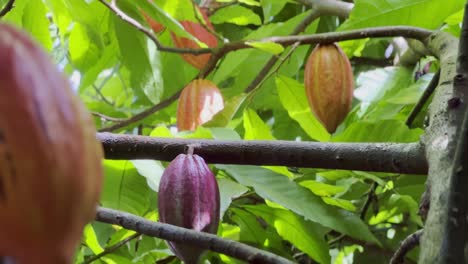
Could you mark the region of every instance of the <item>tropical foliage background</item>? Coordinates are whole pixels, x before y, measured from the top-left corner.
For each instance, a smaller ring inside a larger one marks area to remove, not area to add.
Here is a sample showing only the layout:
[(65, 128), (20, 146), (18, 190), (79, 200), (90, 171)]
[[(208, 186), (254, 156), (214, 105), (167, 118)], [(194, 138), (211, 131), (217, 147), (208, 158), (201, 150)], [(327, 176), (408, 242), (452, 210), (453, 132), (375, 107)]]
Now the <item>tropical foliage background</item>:
[[(199, 70), (184, 61), (180, 54), (159, 50), (152, 39), (125, 21), (99, 0), (16, 0), (14, 8), (1, 19), (27, 30), (49, 52), (55, 62), (69, 77), (73, 87), (95, 117), (98, 129), (120, 133), (145, 135), (156, 137), (226, 140), (280, 140), (334, 142), (418, 142), (423, 133), (426, 105), (410, 127), (404, 122), (440, 65), (434, 57), (419, 57), (416, 64), (403, 66), (400, 59), (409, 44), (404, 38), (371, 38), (343, 41), (339, 43), (352, 62), (356, 85), (352, 111), (334, 134), (329, 134), (311, 113), (305, 94), (303, 81), (304, 65), (314, 45), (298, 45), (282, 46), (270, 42), (226, 53), (206, 78), (217, 84), (223, 95), (227, 107), (212, 120), (193, 132), (178, 132), (175, 126), (177, 100), (173, 100), (140, 119), (113, 130), (113, 126), (153, 107), (174, 95), (199, 74)], [(220, 185), (222, 218), (218, 233), (220, 237), (236, 240), (302, 263), (387, 263), (401, 241), (423, 225), (418, 212), (418, 203), (424, 190), (425, 176), (392, 173), (257, 166), (211, 164)], [(210, 19), (217, 33), (228, 42), (292, 35), (299, 24), (316, 10), (321, 10), (317, 18), (305, 26), (302, 34), (346, 31), (372, 27), (406, 25), (432, 30), (440, 29), (459, 37), (464, 1), (422, 0), (362, 0), (348, 1), (345, 10), (341, 1), (245, 0), (218, 0)], [(124, 211), (156, 221), (158, 183), (167, 162), (151, 160), (105, 160), (105, 186), (101, 198), (102, 206)], [(178, 263), (163, 240), (152, 237), (135, 235), (135, 232), (95, 221), (86, 227), (75, 263), (140, 263)], [(187, 34), (177, 21), (188, 20), (196, 22), (193, 5), (200, 1), (180, 0), (143, 1), (120, 0), (115, 2), (122, 12), (146, 29), (151, 30), (140, 10), (165, 26), (164, 30), (153, 35), (163, 46), (172, 47), (171, 30), (181, 35)], [(211, 252), (203, 260), (207, 263), (241, 263), (237, 259)], [(278, 59), (266, 73), (261, 70), (273, 56)], [(406, 256), (409, 264), (417, 261), (418, 249)]]

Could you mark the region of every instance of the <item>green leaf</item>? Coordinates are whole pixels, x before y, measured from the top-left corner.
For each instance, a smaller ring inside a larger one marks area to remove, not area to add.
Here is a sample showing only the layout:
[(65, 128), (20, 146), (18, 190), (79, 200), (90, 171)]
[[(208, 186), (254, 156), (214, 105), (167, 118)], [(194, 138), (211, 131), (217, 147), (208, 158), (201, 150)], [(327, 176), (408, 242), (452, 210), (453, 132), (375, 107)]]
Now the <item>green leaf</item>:
[(131, 86), (136, 93), (149, 99), (154, 104), (158, 103), (163, 93), (163, 81), (161, 75), (159, 63), (159, 53), (153, 43), (148, 46), (149, 40), (140, 33), (119, 18), (115, 17), (114, 20), (115, 30), (119, 45), (123, 65), (128, 69), (130, 76)]
[(375, 122), (358, 121), (353, 123), (346, 128), (343, 132), (338, 134), (332, 138), (332, 142), (395, 142), (406, 143), (419, 141), (419, 137), (423, 134), (423, 130), (418, 128), (414, 129), (409, 129), (404, 122), (395, 120), (385, 120), (381, 121)]
[(270, 129), (257, 114), (254, 110), (248, 108), (244, 110), (244, 125), (245, 133), (244, 138), (247, 140), (273, 140), (274, 138), (271, 133)]
[(280, 236), (275, 232), (274, 227), (269, 227), (263, 220), (259, 219), (256, 215), (246, 211), (246, 210), (235, 208), (230, 209), (232, 221), (236, 223), (240, 228), (239, 241), (246, 242), (254, 245), (260, 248), (271, 252), (275, 252), (280, 255), (284, 256), (288, 256), (289, 254), (284, 248), (284, 243)]
[(332, 196), (339, 193), (343, 192), (347, 189), (341, 186), (337, 186), (323, 183), (312, 180), (305, 180), (307, 181), (302, 181), (298, 184), (310, 190), (315, 194), (319, 196)]
[(216, 113), (212, 120), (208, 121), (208, 122), (202, 125), (205, 127), (223, 127), (227, 125), (232, 119), (237, 112), (247, 96), (248, 95), (243, 93), (229, 99), (229, 100), (225, 102), (225, 104), (224, 108), (220, 112)]
[(306, 133), (313, 139), (321, 141), (329, 141), (330, 135), (319, 121), (313, 115), (308, 104), (306, 97), (304, 85), (288, 77), (280, 75), (281, 76), (276, 77), (276, 84), (278, 92), (278, 95), (284, 108), (287, 110), (290, 117), (298, 122)]
[(217, 165), (218, 168), (224, 170), (241, 184), (245, 186), (250, 186), (254, 188), (258, 195), (279, 204), (296, 213), (303, 216), (307, 219), (359, 239), (379, 244), (379, 242), (358, 216), (352, 213), (335, 208), (326, 204), (318, 197), (314, 195), (308, 190), (285, 177), (281, 175), (259, 167), (251, 166), (221, 165)]
[(46, 16), (47, 10), (42, 1), (40, 0), (29, 0), (23, 12), (22, 23), (22, 27), (30, 32), (35, 39), (41, 43), (44, 48), (50, 51), (52, 48), (52, 40), (50, 34), (49, 27), (50, 23)]
[(96, 35), (84, 25), (80, 24), (75, 24), (70, 34), (69, 41), (69, 45), (70, 57), (71, 61), (76, 68), (81, 71), (85, 71), (95, 65), (99, 59), (103, 50), (103, 46), (100, 37)]
[(220, 193), (220, 218), (222, 219), (223, 216), (225, 212), (229, 207), (233, 199), (237, 198), (249, 190), (245, 187), (231, 180), (225, 178), (217, 179)]
[(248, 24), (257, 25), (261, 25), (261, 21), (260, 17), (251, 10), (247, 8), (240, 5), (233, 5), (220, 9), (210, 17), (211, 22), (214, 24), (230, 23), (238, 25), (250, 25)]
[(301, 217), (287, 210), (274, 208), (263, 205), (259, 205), (257, 206), (243, 206), (246, 210), (255, 214), (263, 218), (269, 225), (274, 226), (280, 236), (291, 243), (299, 249), (307, 254), (312, 258), (320, 263), (330, 263), (329, 247), (324, 239), (326, 229), (319, 225), (305, 220)]
[(160, 161), (152, 160), (133, 160), (129, 162), (131, 162), (137, 170), (140, 175), (144, 176), (147, 180), (148, 185), (150, 188), (156, 192), (158, 192), (159, 188), (159, 183), (162, 175), (165, 169), (163, 165), (162, 165)]
[(322, 197), (322, 200), (326, 203), (330, 205), (342, 208), (349, 211), (355, 212), (357, 209), (355, 205), (351, 202), (347, 200), (343, 199), (328, 197)]
[(150, 201), (150, 195), (156, 195), (151, 192), (146, 182), (145, 178), (140, 176), (137, 171), (129, 161), (115, 161), (107, 160), (104, 162), (105, 174), (105, 180), (101, 198), (101, 202), (102, 206), (124, 211), (138, 215), (142, 215), (149, 209)]
[(282, 53), (284, 50), (283, 46), (280, 44), (279, 44), (272, 42), (245, 42), (245, 44), (246, 44), (253, 47), (263, 51), (274, 55)]
[(83, 234), (84, 238), (83, 241), (86, 246), (95, 254), (98, 254), (103, 252), (104, 250), (99, 243), (98, 238), (95, 231), (94, 230), (93, 226), (91, 224), (87, 224), (84, 229)]
[(457, 11), (463, 8), (464, 0), (443, 1), (433, 0), (420, 0), (416, 1), (398, 0), (386, 1), (388, 0), (356, 0), (354, 7), (351, 12), (348, 20), (339, 27), (340, 30), (347, 30), (370, 27), (393, 25), (402, 25), (415, 26), (430, 29), (435, 29), (440, 26), (447, 17)]
[(261, 4), (263, 11), (264, 17), (264, 21), (265, 23), (269, 21), (282, 10), (287, 3), (291, 1), (288, 0), (261, 0)]

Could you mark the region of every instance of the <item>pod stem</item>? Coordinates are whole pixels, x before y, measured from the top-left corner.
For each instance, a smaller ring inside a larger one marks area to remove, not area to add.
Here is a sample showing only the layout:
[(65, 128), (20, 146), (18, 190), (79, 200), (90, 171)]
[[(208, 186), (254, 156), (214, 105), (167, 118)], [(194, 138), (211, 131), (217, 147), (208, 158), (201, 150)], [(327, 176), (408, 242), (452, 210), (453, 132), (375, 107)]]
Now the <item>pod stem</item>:
[(187, 145), (186, 153), (189, 155), (193, 155), (195, 150), (195, 147), (199, 147), (202, 145), (198, 143), (193, 143), (195, 144), (191, 144)]

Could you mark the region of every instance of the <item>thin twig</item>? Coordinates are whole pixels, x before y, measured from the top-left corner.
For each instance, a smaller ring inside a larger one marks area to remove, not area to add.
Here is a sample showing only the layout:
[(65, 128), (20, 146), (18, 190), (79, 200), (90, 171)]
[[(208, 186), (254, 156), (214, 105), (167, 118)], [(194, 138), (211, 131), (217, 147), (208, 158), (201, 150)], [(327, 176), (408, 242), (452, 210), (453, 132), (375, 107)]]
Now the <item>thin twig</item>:
[(158, 50), (162, 51), (178, 53), (187, 53), (197, 55), (206, 53), (210, 53), (214, 52), (214, 49), (208, 48), (193, 49), (179, 48), (169, 47), (162, 44), (157, 37), (153, 34), (151, 30), (148, 29), (143, 26), (137, 21), (123, 12), (115, 3), (109, 3), (104, 0), (98, 0), (105, 6), (114, 13), (123, 21), (127, 23), (136, 29), (143, 33), (154, 42), (158, 49)]
[(82, 264), (89, 264), (101, 258), (106, 255), (114, 252), (118, 249), (132, 240), (137, 238), (141, 236), (141, 234), (137, 233), (136, 233), (120, 241), (119, 242), (104, 249), (104, 251), (98, 254), (88, 258), (85, 260), (84, 260)]
[[(252, 82), (244, 89), (244, 93), (248, 93), (256, 88), (261, 83), (265, 76), (269, 73), (271, 69), (276, 63), (279, 59), (279, 57), (277, 56), (272, 56), (270, 59), (263, 67)], [(304, 20), (299, 23), (291, 33), (291, 35), (296, 35), (300, 33), (305, 30), (306, 27), (321, 15), (321, 12), (317, 10), (313, 10)], [(300, 44), (300, 42), (296, 42), (294, 45), (296, 46)]]
[(408, 236), (407, 238), (403, 240), (400, 246), (393, 256), (390, 261), (390, 264), (399, 264), (404, 263), (404, 259), (407, 253), (419, 245), (420, 241), (420, 239), (423, 233), (423, 229), (421, 229), (417, 231)]
[(130, 118), (123, 120), (116, 124), (106, 127), (99, 129), (99, 132), (108, 132), (123, 128), (133, 123), (135, 123), (162, 109), (168, 106), (178, 99), (182, 90), (183, 89), (181, 89), (170, 97), (164, 100), (150, 108)]
[(117, 225), (121, 226), (129, 230), (132, 230), (142, 234), (167, 240), (210, 250), (221, 253), (251, 263), (266, 263), (291, 264), (294, 262), (269, 252), (252, 247), (232, 240), (224, 239), (212, 234), (192, 230), (167, 224), (156, 222), (131, 214), (115, 210), (101, 207), (97, 209), (96, 220), (105, 223)]
[(0, 17), (3, 17), (4, 16), (13, 9), (15, 0), (9, 0), (2, 9), (1, 11), (0, 9)]
[[(250, 92), (248, 96), (247, 101), (251, 101), (259, 87), (261, 87), (265, 81), (266, 81), (271, 77), (278, 72), (281, 67), (293, 53), (299, 45), (299, 43), (296, 43), (298, 44), (292, 46), (288, 53), (283, 57), (280, 60), (280, 61), (273, 71), (270, 71), (265, 77), (261, 79), (260, 83)], [(278, 58), (275, 56), (271, 58)]]
[(111, 106), (115, 106), (114, 103), (110, 102), (102, 93), (100, 89), (94, 84), (92, 84), (92, 86), (96, 92), (99, 97), (107, 104)]
[(440, 77), (440, 68), (433, 77), (417, 103), (409, 115), (406, 121), (406, 125), (410, 128), (413, 122), (416, 118), (418, 114), (424, 106), (425, 104), (433, 93), (438, 85)]
[(117, 122), (121, 122), (127, 120), (124, 118), (117, 118), (108, 116), (101, 113), (92, 111), (93, 112), (89, 112), (93, 115), (100, 118), (105, 120), (108, 121)]
[(369, 192), (368, 190), (367, 198), (361, 210), (360, 217), (363, 221), (364, 220), (369, 207), (375, 199), (376, 198), (375, 193), (376, 189), (378, 185), (375, 181), (371, 186)]

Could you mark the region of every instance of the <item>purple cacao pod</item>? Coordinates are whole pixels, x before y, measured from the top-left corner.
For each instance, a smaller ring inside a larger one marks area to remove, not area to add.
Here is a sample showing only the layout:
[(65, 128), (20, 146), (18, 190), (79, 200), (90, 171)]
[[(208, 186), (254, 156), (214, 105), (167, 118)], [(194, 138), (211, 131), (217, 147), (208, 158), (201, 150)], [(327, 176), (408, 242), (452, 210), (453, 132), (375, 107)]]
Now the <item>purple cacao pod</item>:
[[(160, 182), (158, 196), (158, 206), (160, 222), (166, 223), (199, 231), (216, 234), (219, 225), (220, 209), (220, 197), (217, 182), (215, 177), (201, 156), (190, 154), (180, 154), (168, 165), (163, 174)], [(188, 264), (197, 263), (205, 250), (191, 246), (168, 242), (171, 249), (181, 260)]]

